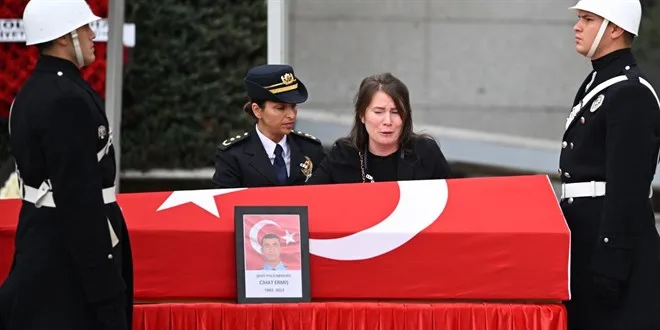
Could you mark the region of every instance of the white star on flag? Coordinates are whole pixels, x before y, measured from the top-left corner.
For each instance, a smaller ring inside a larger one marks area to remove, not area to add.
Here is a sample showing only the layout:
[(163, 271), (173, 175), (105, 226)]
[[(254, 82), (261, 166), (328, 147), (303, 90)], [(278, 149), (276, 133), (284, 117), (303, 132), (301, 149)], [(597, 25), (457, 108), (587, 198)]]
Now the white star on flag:
[(285, 244), (287, 245), (290, 243), (294, 243), (296, 242), (293, 237), (295, 234), (296, 233), (291, 233), (287, 231), (289, 230), (285, 230), (285, 236), (280, 237), (283, 238), (285, 240)]
[(220, 217), (218, 209), (215, 200), (215, 196), (231, 193), (246, 189), (248, 188), (237, 188), (235, 189), (211, 189), (201, 190), (179, 191), (174, 191), (160, 206), (156, 211), (160, 211), (174, 207), (188, 203), (192, 203), (205, 210), (218, 218)]

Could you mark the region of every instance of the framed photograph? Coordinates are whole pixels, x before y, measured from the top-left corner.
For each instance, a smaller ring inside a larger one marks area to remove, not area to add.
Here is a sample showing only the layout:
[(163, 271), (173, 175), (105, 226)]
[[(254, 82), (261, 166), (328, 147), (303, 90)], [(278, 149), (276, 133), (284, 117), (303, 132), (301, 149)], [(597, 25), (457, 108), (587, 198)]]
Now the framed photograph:
[(308, 214), (307, 207), (294, 206), (290, 207), (274, 206), (236, 206), (235, 212), (236, 261), (237, 277), (237, 297), (238, 303), (271, 303), (304, 302), (310, 301)]

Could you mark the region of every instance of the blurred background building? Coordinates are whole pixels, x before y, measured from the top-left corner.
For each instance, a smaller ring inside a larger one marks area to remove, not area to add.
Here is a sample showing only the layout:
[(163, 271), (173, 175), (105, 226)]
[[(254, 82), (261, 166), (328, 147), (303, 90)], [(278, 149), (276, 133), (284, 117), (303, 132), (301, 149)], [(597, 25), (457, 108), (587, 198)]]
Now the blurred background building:
[[(292, 65), (310, 91), (310, 100), (300, 107), (297, 128), (318, 137), (329, 147), (335, 139), (348, 133), (352, 119), (352, 101), (362, 78), (375, 73), (389, 71), (403, 80), (410, 88), (415, 127), (436, 137), (458, 177), (495, 176), (539, 173), (549, 175), (557, 187), (556, 173), (564, 124), (577, 89), (591, 69), (590, 62), (575, 52), (573, 27), (577, 16), (568, 9), (576, 0), (285, 0), (278, 5), (283, 12), (282, 60)], [(243, 132), (248, 125), (241, 110), (245, 95), (241, 80), (249, 67), (267, 62), (267, 40), (268, 4), (277, 1), (257, 0), (200, 0), (195, 2), (126, 0), (125, 22), (135, 25), (135, 46), (127, 47), (123, 76), (121, 143), (121, 191), (127, 192), (208, 187), (213, 171), (214, 146), (227, 137)], [(655, 86), (660, 86), (660, 7), (657, 0), (643, 0), (645, 14), (640, 37), (634, 47), (641, 65)], [(24, 45), (1, 43), (0, 72), (10, 70), (3, 58)], [(3, 15), (21, 15), (24, 0), (6, 0)], [(8, 159), (6, 124), (0, 128), (0, 159)], [(101, 16), (107, 17), (107, 1), (88, 0)], [(12, 91), (3, 80), (10, 79), (6, 73), (0, 80), (0, 92), (10, 96)], [(103, 67), (89, 74), (90, 79), (102, 79), (97, 86), (104, 86)], [(660, 189), (660, 179), (656, 175), (655, 187)], [(8, 13), (9, 6), (18, 13)]]

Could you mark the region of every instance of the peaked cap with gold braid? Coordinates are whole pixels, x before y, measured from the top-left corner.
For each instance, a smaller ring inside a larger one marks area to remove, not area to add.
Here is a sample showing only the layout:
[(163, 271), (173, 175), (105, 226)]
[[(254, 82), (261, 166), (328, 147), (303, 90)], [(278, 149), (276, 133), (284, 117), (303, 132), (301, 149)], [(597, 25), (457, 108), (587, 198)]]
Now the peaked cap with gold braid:
[(295, 74), (292, 67), (288, 65), (260, 65), (249, 70), (244, 80), (248, 95), (252, 100), (269, 101), (297, 104), (305, 102), (308, 97), (307, 89), (303, 83)]

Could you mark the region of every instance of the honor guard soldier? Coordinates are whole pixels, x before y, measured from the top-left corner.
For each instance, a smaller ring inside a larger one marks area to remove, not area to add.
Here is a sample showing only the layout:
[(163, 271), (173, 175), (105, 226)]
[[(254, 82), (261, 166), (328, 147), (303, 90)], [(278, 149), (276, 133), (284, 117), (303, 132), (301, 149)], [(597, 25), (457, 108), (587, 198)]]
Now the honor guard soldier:
[(244, 107), (244, 112), (256, 121), (255, 126), (247, 132), (225, 140), (217, 147), (215, 159), (215, 171), (212, 181), (215, 188), (261, 187), (304, 184), (315, 169), (315, 165), (320, 164), (326, 155), (320, 140), (309, 134), (294, 130), (297, 113), (297, 105), (306, 101), (308, 96), (306, 87), (289, 65), (263, 65), (250, 69), (244, 81), (249, 100)]
[(115, 160), (111, 133), (103, 102), (82, 77), (80, 68), (95, 61), (93, 40), (95, 35), (89, 24), (99, 19), (84, 0), (31, 0), (26, 6), (23, 16), (27, 45), (35, 45), (41, 52), (34, 71), (17, 95), (10, 110), (9, 128), (11, 149), (15, 158), (22, 202), (15, 241), (15, 252), (10, 273), (0, 288), (0, 328), (8, 330), (131, 330), (133, 289), (132, 261), (128, 234), (122, 213), (115, 200)]
[(642, 15), (640, 2), (636, 0), (581, 0), (571, 9), (577, 12), (578, 21), (574, 28), (577, 52), (591, 59), (593, 69), (580, 87), (567, 120), (561, 148), (559, 174), (562, 180), (560, 204), (571, 231), (571, 300), (567, 302), (569, 329), (628, 329), (643, 330), (660, 329), (660, 237), (656, 231), (651, 196), (651, 185), (657, 165), (660, 142), (660, 103), (656, 92), (640, 70), (631, 51), (631, 44), (637, 35)]

